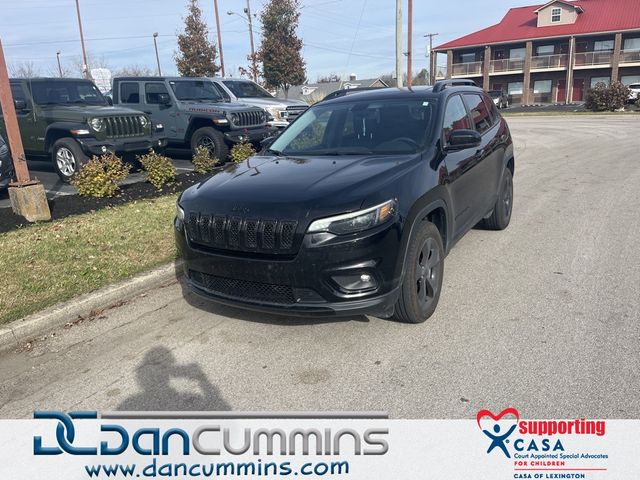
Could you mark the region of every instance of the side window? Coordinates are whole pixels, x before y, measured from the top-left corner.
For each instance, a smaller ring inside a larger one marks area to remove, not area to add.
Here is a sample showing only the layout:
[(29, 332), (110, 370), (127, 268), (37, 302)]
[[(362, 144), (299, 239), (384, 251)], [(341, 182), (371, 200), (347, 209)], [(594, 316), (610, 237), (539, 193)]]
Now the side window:
[(21, 100), (27, 102), (27, 97), (24, 90), (23, 85), (14, 83), (9, 86), (11, 86), (11, 90), (14, 101), (19, 100)]
[(145, 83), (145, 99), (147, 104), (160, 104), (159, 97), (162, 94), (167, 94), (168, 96), (168, 91), (164, 83), (156, 82), (152, 83)]
[(487, 96), (483, 96), (484, 103), (488, 110), (490, 115), (490, 122), (492, 126), (499, 120), (500, 116), (497, 107), (493, 101)]
[(455, 95), (448, 100), (445, 112), (443, 124), (443, 132), (446, 142), (448, 142), (453, 131), (464, 129), (471, 129), (471, 127), (466, 109), (460, 95)]
[(120, 84), (120, 103), (129, 104), (139, 104), (140, 102), (139, 84), (136, 82), (124, 82)]
[(491, 128), (492, 123), (488, 108), (484, 102), (482, 96), (477, 94), (465, 94), (464, 96), (465, 102), (470, 112), (474, 127), (481, 135)]

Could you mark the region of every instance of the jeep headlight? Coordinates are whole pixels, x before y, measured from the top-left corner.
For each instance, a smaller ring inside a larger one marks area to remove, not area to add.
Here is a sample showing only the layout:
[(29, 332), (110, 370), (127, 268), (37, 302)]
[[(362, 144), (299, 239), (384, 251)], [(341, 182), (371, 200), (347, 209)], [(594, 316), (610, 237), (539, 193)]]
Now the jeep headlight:
[(149, 121), (147, 117), (142, 115), (140, 117), (139, 115), (139, 120), (142, 127), (142, 128), (146, 128), (149, 124)]
[(231, 113), (231, 122), (235, 125), (237, 125), (239, 120), (239, 116), (237, 114), (233, 113), (232, 115)]
[(366, 209), (346, 214), (320, 219), (313, 222), (308, 229), (308, 233), (329, 232), (338, 235), (349, 234), (369, 229), (375, 227), (384, 223), (394, 216), (396, 209), (396, 204), (395, 200), (390, 200), (382, 204)]
[(105, 130), (106, 126), (104, 119), (100, 118), (94, 118), (89, 121), (89, 123), (92, 129), (96, 132), (102, 132)]
[(178, 203), (176, 203), (176, 216), (180, 221), (184, 222), (185, 218), (185, 213), (184, 211)]

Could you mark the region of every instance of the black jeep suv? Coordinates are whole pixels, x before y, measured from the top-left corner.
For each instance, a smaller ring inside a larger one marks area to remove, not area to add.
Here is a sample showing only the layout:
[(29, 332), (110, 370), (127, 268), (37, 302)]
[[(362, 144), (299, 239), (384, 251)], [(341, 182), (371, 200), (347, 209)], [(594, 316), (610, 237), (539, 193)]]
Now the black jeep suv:
[(430, 87), (363, 92), (320, 103), (305, 112), (261, 153), (238, 165), (233, 165), (185, 191), (178, 200), (175, 234), (190, 289), (217, 302), (265, 311), (318, 316), (362, 313), (414, 323), (426, 321), (436, 309), (442, 286), (444, 259), (456, 241), (481, 221), (488, 229), (503, 230), (510, 223), (513, 195), (514, 153), (509, 128), (489, 96), (470, 81), (445, 81)]

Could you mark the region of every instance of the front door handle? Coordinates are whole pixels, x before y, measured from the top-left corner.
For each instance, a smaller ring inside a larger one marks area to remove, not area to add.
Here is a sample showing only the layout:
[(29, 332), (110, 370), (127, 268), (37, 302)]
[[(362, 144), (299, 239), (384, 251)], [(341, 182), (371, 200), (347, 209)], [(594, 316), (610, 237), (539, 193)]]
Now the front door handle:
[(485, 152), (485, 149), (480, 149), (476, 151), (475, 156), (476, 157), (480, 157), (484, 156)]

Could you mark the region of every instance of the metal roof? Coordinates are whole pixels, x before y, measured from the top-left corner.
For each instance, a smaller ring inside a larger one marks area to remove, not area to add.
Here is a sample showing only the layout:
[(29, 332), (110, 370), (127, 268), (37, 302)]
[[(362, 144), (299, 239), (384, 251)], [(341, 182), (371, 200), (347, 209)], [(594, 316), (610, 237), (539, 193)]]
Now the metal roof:
[(537, 10), (554, 2), (510, 9), (500, 23), (438, 46), (434, 50), (442, 52), (446, 50), (460, 48), (548, 38), (636, 30), (640, 31), (640, 0), (577, 0), (570, 2), (562, 1), (582, 10), (574, 24), (553, 25), (537, 27)]

